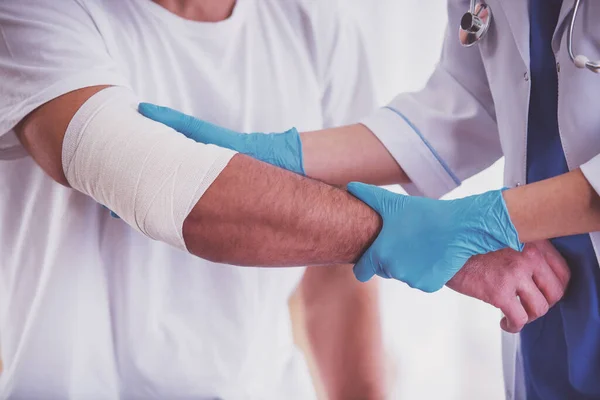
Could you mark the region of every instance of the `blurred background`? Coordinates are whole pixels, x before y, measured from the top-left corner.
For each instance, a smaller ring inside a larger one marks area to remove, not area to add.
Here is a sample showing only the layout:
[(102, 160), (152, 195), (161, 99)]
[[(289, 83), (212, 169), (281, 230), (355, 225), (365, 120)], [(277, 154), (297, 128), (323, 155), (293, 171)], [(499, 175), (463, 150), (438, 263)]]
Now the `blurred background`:
[[(500, 311), (480, 302), (459, 295), (448, 289), (429, 295), (413, 290), (398, 282), (381, 281), (381, 306), (385, 339), (391, 366), (392, 399), (501, 400), (504, 395), (501, 362), (500, 339)], [(418, 90), (425, 84), (439, 57), (444, 33), (447, 24), (445, 0), (380, 0), (376, 1), (358, 0), (345, 0), (364, 31), (372, 63), (380, 104), (387, 104), (398, 92)], [(502, 187), (503, 162), (499, 161), (496, 165), (466, 182), (447, 197), (460, 197)], [(458, 28), (458, 21), (449, 22)]]

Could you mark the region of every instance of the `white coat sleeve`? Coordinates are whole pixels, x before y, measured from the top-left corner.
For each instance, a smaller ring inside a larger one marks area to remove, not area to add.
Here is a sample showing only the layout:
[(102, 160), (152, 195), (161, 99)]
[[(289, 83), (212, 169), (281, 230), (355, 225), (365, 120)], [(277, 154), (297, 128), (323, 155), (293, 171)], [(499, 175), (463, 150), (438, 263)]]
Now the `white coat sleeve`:
[(463, 180), (487, 168), (502, 156), (498, 130), (495, 118), (494, 105), (480, 52), (478, 46), (463, 48), (458, 41), (458, 24), (462, 15), (469, 9), (469, 1), (450, 1), (448, 8), (449, 25), (446, 32), (444, 45), (440, 61), (424, 89), (419, 92), (399, 95), (388, 106), (378, 110), (362, 121), (381, 141), (413, 182), (403, 187), (411, 194), (438, 198), (460, 185)]

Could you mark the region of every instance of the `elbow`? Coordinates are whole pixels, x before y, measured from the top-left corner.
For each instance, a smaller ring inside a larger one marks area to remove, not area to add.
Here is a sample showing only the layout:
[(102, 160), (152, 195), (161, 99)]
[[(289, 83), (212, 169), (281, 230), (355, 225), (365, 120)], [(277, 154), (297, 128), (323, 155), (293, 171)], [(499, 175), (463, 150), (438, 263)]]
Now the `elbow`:
[(51, 134), (42, 135), (34, 118), (28, 117), (15, 127), (15, 133), (20, 142), (29, 154), (48, 176), (58, 183), (69, 188), (70, 186), (63, 170), (61, 154), (62, 152), (62, 142), (58, 138)]
[(50, 177), (56, 182), (68, 188), (70, 188), (71, 187), (66, 178), (62, 172), (62, 169), (60, 173), (57, 172), (53, 173), (49, 173)]
[(227, 264), (232, 262), (231, 255), (226, 249), (225, 241), (221, 240), (214, 240), (219, 237), (218, 230), (220, 229), (217, 227), (209, 232), (205, 227), (209, 224), (202, 212), (197, 204), (185, 219), (182, 226), (182, 233), (185, 245), (188, 251), (192, 254), (205, 260), (216, 263)]
[(71, 187), (66, 177), (62, 168), (62, 163), (49, 163), (49, 165), (45, 167), (42, 167), (47, 174), (56, 182), (64, 186), (69, 188)]

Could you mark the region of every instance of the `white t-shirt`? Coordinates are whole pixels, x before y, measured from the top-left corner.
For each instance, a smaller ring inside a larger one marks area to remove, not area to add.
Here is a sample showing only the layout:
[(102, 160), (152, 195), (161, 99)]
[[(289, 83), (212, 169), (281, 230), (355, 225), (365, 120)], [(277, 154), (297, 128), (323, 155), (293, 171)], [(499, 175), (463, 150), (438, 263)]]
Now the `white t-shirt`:
[(18, 144), (12, 129), (23, 117), (41, 104), (77, 88), (103, 84), (130, 86), (142, 100), (169, 106), (239, 131), (281, 131), (293, 126), (306, 130), (357, 121), (374, 107), (369, 70), (358, 31), (336, 1), (239, 0), (230, 19), (216, 23), (199, 23), (180, 18), (149, 0), (21, 0), (0, 2), (0, 349), (5, 370), (0, 377), (0, 398), (72, 398), (77, 399), (146, 398), (305, 399), (314, 396), (304, 360), (293, 344), (287, 302), (304, 269), (239, 268), (207, 262), (142, 236), (86, 196), (51, 181)]

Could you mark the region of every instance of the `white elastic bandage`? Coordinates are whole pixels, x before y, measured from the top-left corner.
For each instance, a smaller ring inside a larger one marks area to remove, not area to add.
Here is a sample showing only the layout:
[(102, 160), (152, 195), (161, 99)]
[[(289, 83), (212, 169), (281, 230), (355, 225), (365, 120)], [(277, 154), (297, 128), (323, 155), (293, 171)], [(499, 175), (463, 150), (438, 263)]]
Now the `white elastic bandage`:
[(90, 98), (77, 112), (68, 126), (64, 139), (62, 153), (63, 170), (70, 185), (75, 189), (86, 194), (115, 212), (130, 225), (152, 239), (163, 241), (186, 251), (182, 233), (183, 222), (200, 198), (229, 162), (236, 152), (211, 145), (199, 144), (161, 124), (145, 118), (137, 112), (138, 101), (131, 91), (122, 87), (113, 87), (102, 90)]

